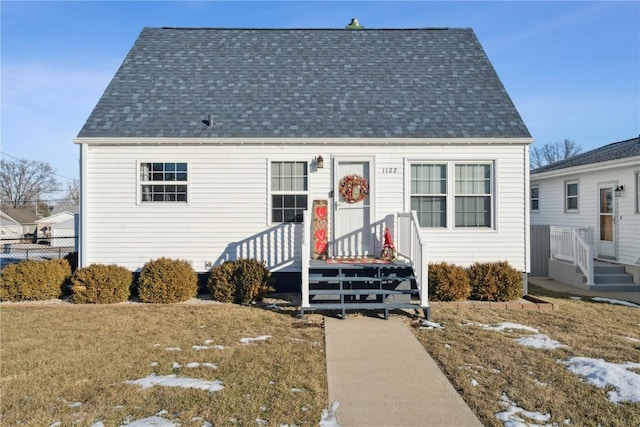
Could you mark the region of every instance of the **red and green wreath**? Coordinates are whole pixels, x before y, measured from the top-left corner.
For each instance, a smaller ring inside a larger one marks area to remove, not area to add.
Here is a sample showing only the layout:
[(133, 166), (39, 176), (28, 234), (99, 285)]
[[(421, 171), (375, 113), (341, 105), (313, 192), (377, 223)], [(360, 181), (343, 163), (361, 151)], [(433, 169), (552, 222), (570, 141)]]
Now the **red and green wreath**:
[(339, 182), (339, 187), (338, 185), (339, 192), (347, 203), (356, 203), (365, 200), (368, 196), (368, 182), (366, 178), (353, 174), (355, 175), (348, 175), (342, 178)]

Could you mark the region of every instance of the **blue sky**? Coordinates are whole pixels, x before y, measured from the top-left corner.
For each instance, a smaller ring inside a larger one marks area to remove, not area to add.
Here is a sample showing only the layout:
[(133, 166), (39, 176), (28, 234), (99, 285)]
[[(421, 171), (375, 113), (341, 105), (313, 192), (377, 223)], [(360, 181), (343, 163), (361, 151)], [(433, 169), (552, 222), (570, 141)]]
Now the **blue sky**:
[(163, 26), (269, 28), (344, 28), (351, 18), (357, 17), (365, 28), (472, 27), (538, 145), (567, 138), (576, 141), (585, 151), (613, 142), (638, 136), (640, 132), (640, 1), (583, 2), (579, 1), (510, 1), (355, 1), (285, 1), (281, 2), (217, 1), (191, 2), (183, 1), (0, 1), (1, 69), (1, 151), (4, 159), (25, 158), (47, 162), (55, 168), (64, 186), (68, 178), (78, 178), (78, 148), (72, 142), (143, 27)]

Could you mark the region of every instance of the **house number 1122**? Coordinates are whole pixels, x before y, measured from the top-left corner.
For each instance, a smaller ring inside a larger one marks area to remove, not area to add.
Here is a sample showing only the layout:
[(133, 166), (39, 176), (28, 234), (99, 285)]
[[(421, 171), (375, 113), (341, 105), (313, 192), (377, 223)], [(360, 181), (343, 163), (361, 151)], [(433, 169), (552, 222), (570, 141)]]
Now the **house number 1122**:
[(397, 168), (395, 167), (391, 167), (393, 168), (382, 168), (382, 173), (387, 174), (392, 174), (397, 173)]

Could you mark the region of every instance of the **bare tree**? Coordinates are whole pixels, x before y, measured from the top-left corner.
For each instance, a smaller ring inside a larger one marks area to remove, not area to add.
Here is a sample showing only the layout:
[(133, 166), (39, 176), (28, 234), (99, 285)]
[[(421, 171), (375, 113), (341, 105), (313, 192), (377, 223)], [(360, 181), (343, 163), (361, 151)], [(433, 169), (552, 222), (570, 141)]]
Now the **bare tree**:
[(51, 166), (47, 163), (24, 159), (19, 159), (12, 161), (0, 160), (0, 191), (3, 206), (12, 208), (33, 206), (45, 195), (59, 190), (59, 183), (54, 176), (55, 172)]
[(567, 159), (580, 153), (582, 150), (581, 146), (574, 141), (567, 139), (553, 143), (548, 143), (540, 147), (533, 147), (530, 152), (530, 166), (532, 170), (558, 161)]
[(80, 201), (80, 182), (77, 178), (67, 182), (67, 186), (66, 193), (64, 197), (64, 202), (72, 205), (79, 205)]

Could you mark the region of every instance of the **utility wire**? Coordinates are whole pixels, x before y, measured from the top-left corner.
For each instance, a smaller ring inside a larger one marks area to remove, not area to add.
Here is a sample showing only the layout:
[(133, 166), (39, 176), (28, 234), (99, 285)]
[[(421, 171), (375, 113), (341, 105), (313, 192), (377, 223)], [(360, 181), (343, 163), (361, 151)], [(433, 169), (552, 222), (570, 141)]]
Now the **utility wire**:
[[(26, 159), (21, 159), (11, 155), (3, 151), (0, 151), (0, 153), (4, 155), (5, 156), (12, 158), (16, 160), (24, 160)], [(77, 178), (70, 178), (57, 173), (54, 171), (52, 174), (68, 180), (71, 181), (72, 181)], [(45, 163), (47, 162), (42, 162)]]

